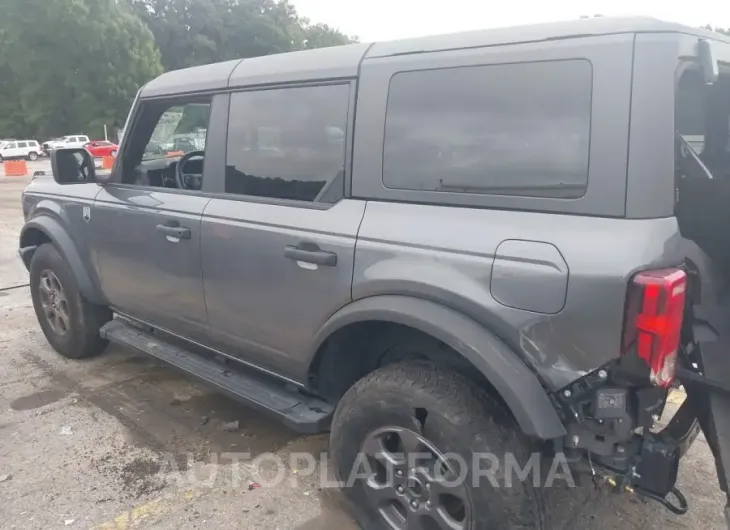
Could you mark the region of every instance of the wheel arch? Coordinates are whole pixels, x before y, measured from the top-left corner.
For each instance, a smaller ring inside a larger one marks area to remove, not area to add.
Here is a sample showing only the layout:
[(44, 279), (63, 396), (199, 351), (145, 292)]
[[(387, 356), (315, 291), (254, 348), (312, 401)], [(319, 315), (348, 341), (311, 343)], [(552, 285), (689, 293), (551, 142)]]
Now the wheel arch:
[(512, 413), (523, 432), (529, 436), (547, 440), (563, 436), (567, 433), (545, 390), (537, 377), (514, 352), (491, 332), (470, 318), (452, 309), (432, 301), (409, 296), (395, 295), (379, 295), (358, 300), (344, 307), (328, 319), (315, 337), (310, 355), (310, 373), (317, 368), (327, 341), (339, 331), (366, 322), (387, 322), (411, 328), (437, 340), (449, 347), (478, 371), (496, 391)]
[(40, 214), (28, 221), (21, 231), (19, 242), (19, 254), (25, 266), (29, 271), (32, 258), (35, 251), (41, 244), (50, 243), (54, 245), (61, 255), (69, 264), (77, 281), (80, 291), (85, 299), (93, 303), (104, 304), (105, 300), (84, 263), (73, 240), (68, 232), (58, 220), (49, 214)]

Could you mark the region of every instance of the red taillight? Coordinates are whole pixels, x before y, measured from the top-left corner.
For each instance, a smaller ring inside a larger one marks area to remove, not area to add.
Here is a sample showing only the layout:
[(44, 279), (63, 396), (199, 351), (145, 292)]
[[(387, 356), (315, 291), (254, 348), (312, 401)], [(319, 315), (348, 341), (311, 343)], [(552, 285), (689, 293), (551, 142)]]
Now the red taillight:
[(686, 273), (679, 269), (663, 269), (652, 271), (645, 271), (634, 276), (628, 290), (626, 306), (626, 321), (624, 333), (624, 354), (631, 345), (635, 344), (638, 357), (645, 361), (650, 370), (650, 380), (654, 385), (666, 388), (671, 385), (675, 377), (677, 354), (680, 343), (680, 337), (684, 310), (687, 279)]

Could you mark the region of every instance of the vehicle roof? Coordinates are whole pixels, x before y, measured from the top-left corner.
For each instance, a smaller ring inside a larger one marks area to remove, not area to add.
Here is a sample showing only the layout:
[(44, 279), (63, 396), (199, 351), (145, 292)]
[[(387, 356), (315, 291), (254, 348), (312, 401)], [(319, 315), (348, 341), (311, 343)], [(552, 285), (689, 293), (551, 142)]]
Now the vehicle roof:
[(422, 37), (369, 44), (355, 44), (235, 60), (167, 72), (145, 85), (140, 92), (140, 97), (145, 98), (239, 87), (289, 82), (356, 77), (362, 59), (474, 47), (478, 47), (625, 33), (680, 33), (730, 42), (730, 36), (646, 17), (596, 17), (569, 21), (483, 30)]

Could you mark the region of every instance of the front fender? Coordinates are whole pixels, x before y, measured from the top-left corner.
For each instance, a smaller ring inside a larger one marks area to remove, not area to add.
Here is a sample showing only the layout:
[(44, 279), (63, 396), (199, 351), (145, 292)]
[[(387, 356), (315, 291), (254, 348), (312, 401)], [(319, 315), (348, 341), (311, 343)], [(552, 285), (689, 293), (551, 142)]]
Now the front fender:
[(98, 282), (94, 282), (94, 277), (85, 265), (73, 240), (67, 230), (60, 221), (48, 214), (40, 214), (26, 222), (21, 232), (19, 253), (25, 265), (29, 270), (32, 256), (39, 244), (37, 236), (38, 232), (42, 233), (56, 248), (69, 265), (76, 278), (79, 289), (82, 294), (88, 301), (98, 304), (104, 304), (105, 300), (98, 287)]
[(484, 327), (468, 317), (447, 307), (431, 301), (407, 296), (393, 295), (381, 295), (358, 300), (341, 309), (330, 318), (315, 337), (313, 351), (317, 351), (323, 342), (335, 331), (349, 324), (366, 321), (388, 321), (412, 327), (438, 339), (458, 352), (480, 371), (499, 393), (510, 409), (525, 434), (545, 440), (564, 436), (566, 432), (545, 390), (536, 376), (511, 349)]

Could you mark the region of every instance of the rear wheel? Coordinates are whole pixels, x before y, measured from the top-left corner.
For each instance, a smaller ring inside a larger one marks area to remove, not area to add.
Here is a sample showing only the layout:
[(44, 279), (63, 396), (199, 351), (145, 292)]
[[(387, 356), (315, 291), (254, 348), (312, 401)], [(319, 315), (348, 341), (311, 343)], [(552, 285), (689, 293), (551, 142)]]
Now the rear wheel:
[(99, 328), (112, 318), (111, 311), (106, 307), (93, 304), (84, 299), (78, 288), (76, 279), (70, 267), (52, 244), (46, 243), (39, 246), (32, 257), (30, 269), (30, 287), (34, 308), (41, 328), (47, 340), (58, 353), (69, 358), (81, 358), (88, 357), (101, 353), (109, 343), (99, 335)]
[[(529, 444), (520, 434), (509, 413), (473, 382), (461, 375), (430, 363), (410, 361), (380, 368), (355, 384), (343, 397), (333, 419), (330, 444), (334, 464), (356, 518), (363, 528), (385, 530), (412, 530), (435, 529), (468, 530), (521, 528), (526, 529), (544, 529), (548, 526), (542, 491), (533, 485), (533, 476), (519, 478), (506, 483), (503, 471), (506, 458), (512, 458), (520, 469), (526, 469), (530, 458)], [(495, 469), (491, 477), (484, 470)]]
[(35, 152), (31, 152), (30, 154), (29, 152), (28, 159), (31, 161), (36, 161), (38, 158), (38, 154)]

